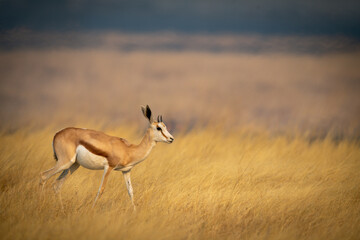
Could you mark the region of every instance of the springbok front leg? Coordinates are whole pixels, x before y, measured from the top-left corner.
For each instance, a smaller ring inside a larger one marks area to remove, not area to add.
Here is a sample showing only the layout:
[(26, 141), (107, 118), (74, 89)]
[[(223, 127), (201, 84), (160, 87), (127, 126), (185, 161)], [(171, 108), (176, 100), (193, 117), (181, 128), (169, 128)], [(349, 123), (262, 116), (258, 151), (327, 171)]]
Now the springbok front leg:
[(100, 186), (94, 202), (92, 207), (94, 208), (95, 204), (99, 197), (101, 197), (101, 196), (104, 191), (106, 184), (107, 181), (110, 173), (113, 168), (108, 166), (107, 164), (104, 168), (104, 171)]
[(133, 200), (133, 189), (131, 183), (130, 175), (130, 171), (125, 171), (127, 172), (123, 172), (123, 174), (127, 188), (129, 196), (133, 206), (133, 207), (136, 212), (136, 207)]

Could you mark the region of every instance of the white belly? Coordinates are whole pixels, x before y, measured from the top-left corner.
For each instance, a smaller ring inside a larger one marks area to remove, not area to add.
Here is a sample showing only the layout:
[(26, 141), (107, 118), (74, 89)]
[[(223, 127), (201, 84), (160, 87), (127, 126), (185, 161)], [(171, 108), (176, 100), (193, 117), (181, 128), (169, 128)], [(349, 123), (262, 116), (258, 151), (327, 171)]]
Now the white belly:
[(89, 169), (95, 170), (104, 169), (104, 167), (108, 165), (108, 162), (106, 158), (92, 153), (83, 146), (81, 145), (79, 145), (76, 149), (76, 161), (82, 166)]

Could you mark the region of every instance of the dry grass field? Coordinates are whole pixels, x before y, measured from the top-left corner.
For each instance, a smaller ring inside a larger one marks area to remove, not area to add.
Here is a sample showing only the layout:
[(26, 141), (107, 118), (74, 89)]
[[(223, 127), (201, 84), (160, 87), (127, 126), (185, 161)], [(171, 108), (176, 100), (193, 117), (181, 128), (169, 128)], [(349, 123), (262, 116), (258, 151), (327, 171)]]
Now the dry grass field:
[[(18, 47), (24, 36), (15, 34), (10, 38), (6, 35), (0, 36), (0, 119), (0, 239), (182, 239), (360, 239), (360, 97), (359, 44), (344, 39), (284, 37), (199, 36), (146, 34), (142, 35), (110, 35), (94, 40), (91, 35), (82, 35), (78, 38), (53, 34), (25, 38), (36, 47)], [(101, 180), (102, 171), (92, 171), (81, 168), (64, 185), (61, 191), (66, 213), (61, 212), (60, 204), (51, 187), (55, 177), (49, 180), (42, 195), (39, 188), (39, 173), (55, 165), (51, 143), (54, 134), (63, 127), (74, 126), (95, 129), (139, 143), (146, 124), (139, 107), (148, 103), (155, 114), (162, 114), (176, 141), (170, 145), (159, 143), (147, 159), (132, 170), (132, 180), (137, 211), (133, 211), (121, 172), (112, 172), (105, 193), (92, 211), (91, 207)]]
[[(343, 140), (336, 143), (330, 137), (310, 142), (306, 136), (283, 135), (273, 136), (264, 132), (257, 132), (240, 129), (225, 134), (220, 128), (210, 126), (206, 129), (195, 129), (185, 134), (177, 133), (173, 145), (158, 144), (147, 159), (131, 171), (137, 211), (133, 212), (122, 175), (119, 171), (111, 174), (107, 189), (93, 211), (91, 206), (100, 183), (102, 171), (92, 171), (82, 168), (65, 183), (62, 192), (65, 210), (62, 214), (59, 202), (52, 191), (51, 184), (55, 178), (49, 181), (41, 197), (38, 186), (39, 172), (53, 166), (51, 142), (54, 130), (51, 126), (43, 129), (29, 129), (23, 128), (11, 133), (2, 132), (0, 138), (0, 184), (1, 188), (0, 205), (0, 225), (1, 239), (199, 239), (357, 239), (360, 235), (360, 145), (358, 141)], [(140, 142), (141, 134), (134, 128), (104, 129), (109, 134), (126, 137), (133, 142)]]

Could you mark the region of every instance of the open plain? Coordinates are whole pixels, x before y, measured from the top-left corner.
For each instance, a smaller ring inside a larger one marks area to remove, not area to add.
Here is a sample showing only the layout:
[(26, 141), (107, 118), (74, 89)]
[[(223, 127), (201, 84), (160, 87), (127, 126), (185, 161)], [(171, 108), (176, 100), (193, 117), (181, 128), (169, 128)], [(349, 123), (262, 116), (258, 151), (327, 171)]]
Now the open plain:
[[(0, 239), (7, 239), (269, 239), (358, 239), (360, 235), (360, 115), (359, 52), (340, 51), (316, 53), (285, 50), (248, 52), (226, 50), (216, 51), (189, 49), (175, 50), (150, 48), (131, 50), (92, 46), (83, 48), (57, 47), (49, 48), (21, 48), (0, 52), (0, 100)], [(140, 105), (149, 104), (155, 114), (161, 114), (176, 140), (170, 145), (159, 143), (147, 159), (132, 170), (132, 180), (137, 211), (133, 212), (122, 174), (118, 172), (111, 173), (106, 191), (93, 210), (91, 207), (101, 180), (102, 171), (92, 171), (82, 168), (65, 183), (62, 192), (65, 212), (61, 211), (60, 205), (51, 187), (55, 177), (49, 180), (42, 195), (39, 188), (39, 173), (55, 165), (51, 143), (55, 133), (64, 127), (71, 126), (90, 128), (128, 139), (132, 144), (140, 141), (147, 123), (140, 112)], [(219, 44), (228, 44), (225, 37)]]

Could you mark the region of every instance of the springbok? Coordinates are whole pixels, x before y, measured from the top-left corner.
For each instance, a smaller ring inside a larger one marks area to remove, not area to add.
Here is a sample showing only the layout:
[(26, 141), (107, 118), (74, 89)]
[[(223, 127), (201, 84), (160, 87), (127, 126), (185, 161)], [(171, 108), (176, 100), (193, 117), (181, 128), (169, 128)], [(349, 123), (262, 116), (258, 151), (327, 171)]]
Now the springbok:
[(60, 193), (60, 189), (67, 177), (75, 172), (80, 165), (91, 170), (104, 170), (100, 186), (94, 201), (93, 206), (104, 191), (109, 175), (112, 170), (122, 171), (125, 181), (130, 199), (134, 208), (133, 191), (130, 178), (130, 170), (137, 164), (145, 160), (157, 142), (161, 142), (172, 143), (174, 139), (172, 135), (168, 132), (166, 125), (162, 122), (162, 116), (158, 116), (157, 121), (154, 121), (151, 110), (148, 105), (145, 107), (141, 107), (143, 114), (149, 120), (149, 125), (146, 132), (141, 141), (138, 145), (131, 144), (126, 140), (122, 138), (107, 135), (99, 131), (77, 128), (66, 128), (56, 133), (53, 139), (53, 147), (55, 160), (57, 161), (54, 167), (41, 173), (40, 186), (43, 188), (47, 180), (52, 176), (62, 171), (62, 172), (55, 182), (54, 187), (55, 193), (59, 195), (62, 209), (63, 209)]

